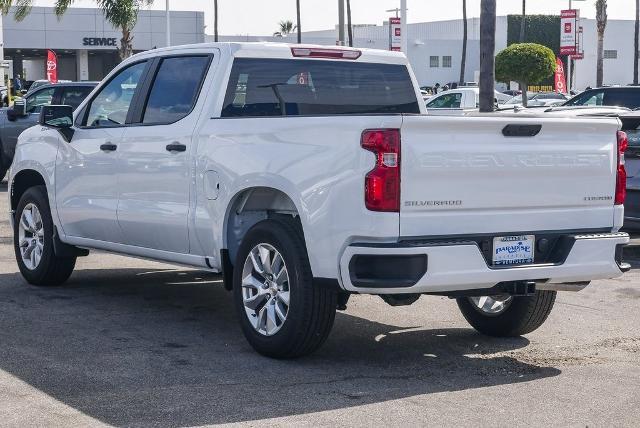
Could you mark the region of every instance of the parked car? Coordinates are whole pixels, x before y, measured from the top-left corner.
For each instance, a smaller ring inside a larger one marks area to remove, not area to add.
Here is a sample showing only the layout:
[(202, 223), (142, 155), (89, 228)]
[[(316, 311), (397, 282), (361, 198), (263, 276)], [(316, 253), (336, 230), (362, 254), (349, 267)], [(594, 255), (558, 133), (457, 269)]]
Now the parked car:
[(42, 106), (54, 104), (66, 104), (74, 108), (78, 106), (97, 84), (97, 82), (80, 82), (76, 83), (61, 83), (54, 85), (44, 85), (33, 91), (24, 98), (16, 99), (13, 107), (0, 109), (0, 181), (4, 177), (12, 161), (18, 137), (23, 131), (37, 123)]
[(520, 90), (506, 90), (502, 91), (503, 94), (508, 95), (511, 97), (515, 97), (516, 96), (521, 95), (522, 91)]
[(626, 107), (633, 110), (640, 108), (640, 86), (625, 86), (623, 87), (604, 87), (586, 90), (567, 101), (562, 105), (571, 106), (615, 106)]
[(494, 336), (518, 336), (539, 328), (552, 310), (557, 290), (582, 290), (591, 280), (617, 277), (631, 267), (621, 261), (621, 247), (630, 241), (627, 234), (618, 232), (623, 220), (624, 166), (621, 159), (625, 144), (617, 118), (523, 117), (504, 115), (469, 117), (428, 117), (406, 57), (398, 52), (261, 43), (219, 43), (168, 48), (138, 53), (117, 66), (74, 114), (69, 106), (44, 106), (39, 124), (21, 134), (8, 182), (16, 261), (27, 282), (42, 286), (62, 284), (72, 273), (77, 258), (97, 249), (190, 266), (222, 274), (248, 342), (261, 354), (282, 358), (304, 355), (316, 350), (330, 334), (337, 307), (344, 308), (351, 293), (380, 295), (391, 306), (409, 305), (425, 294), (455, 297), (464, 316), (478, 331)]
[(9, 105), (9, 95), (8, 97), (9, 92), (8, 88), (5, 86), (0, 86), (0, 100), (1, 104), (0, 107), (4, 107)]
[[(32, 82), (24, 96), (26, 97), (28, 96), (37, 90), (37, 89), (47, 85), (51, 85), (54, 84), (45, 79), (46, 80), (37, 80)], [(71, 81), (69, 80), (59, 80), (56, 84), (71, 83)]]
[(627, 134), (629, 146), (625, 155), (625, 168), (627, 172), (627, 197), (625, 203), (625, 228), (634, 231), (640, 230), (640, 115), (637, 111), (620, 115), (620, 119), (622, 124), (622, 130)]
[[(528, 107), (547, 107), (564, 104), (569, 99), (566, 95), (556, 92), (538, 92), (536, 93), (528, 93), (527, 95)], [(504, 107), (522, 106), (523, 101), (522, 94), (520, 94), (512, 98), (504, 103)]]
[[(479, 101), (479, 88), (475, 87), (459, 87), (459, 88), (442, 92), (434, 96), (430, 97), (426, 100), (426, 105), (428, 114), (433, 115), (463, 115), (478, 111)], [(503, 101), (509, 97), (495, 90), (495, 100), (496, 104), (501, 104), (501, 100)]]

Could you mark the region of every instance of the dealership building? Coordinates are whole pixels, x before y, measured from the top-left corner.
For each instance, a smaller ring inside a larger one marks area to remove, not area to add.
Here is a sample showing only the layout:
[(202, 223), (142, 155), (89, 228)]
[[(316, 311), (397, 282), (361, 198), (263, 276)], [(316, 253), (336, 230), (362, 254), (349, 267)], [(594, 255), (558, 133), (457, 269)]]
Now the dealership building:
[[(408, 57), (421, 86), (432, 86), (438, 83), (457, 82), (459, 78), (462, 47), (463, 20), (449, 20), (443, 21), (408, 24)], [(606, 29), (604, 44), (604, 84), (630, 84), (633, 79), (633, 39), (635, 20), (609, 20)], [(597, 40), (596, 21), (592, 19), (582, 19), (584, 59), (574, 61), (573, 80), (573, 88), (581, 90), (589, 86), (594, 87), (596, 83), (596, 66)], [(389, 49), (389, 28), (386, 22), (381, 25), (360, 25), (354, 27), (354, 46), (364, 48)], [(465, 68), (465, 81), (478, 81), (479, 75), (480, 23), (478, 18), (468, 19), (468, 33), (467, 64)], [(336, 45), (337, 29), (323, 31), (303, 32), (302, 42), (310, 44)], [(509, 17), (500, 15), (497, 19), (496, 44), (496, 53), (508, 46)], [(292, 34), (287, 37), (233, 36), (220, 38), (224, 41), (296, 41), (296, 35)], [(212, 40), (212, 36), (207, 36), (207, 40)]]
[[(3, 70), (10, 75), (19, 74), (26, 80), (44, 79), (47, 49), (52, 49), (58, 56), (58, 78), (66, 80), (101, 80), (119, 61), (117, 49), (120, 43), (121, 31), (112, 27), (105, 19), (101, 9), (93, 8), (69, 8), (63, 16), (58, 18), (51, 7), (33, 7), (30, 14), (21, 22), (16, 22), (12, 11), (2, 19), (1, 42), (7, 67)], [(141, 10), (139, 14), (138, 21), (133, 32), (133, 47), (135, 52), (166, 46), (166, 15), (164, 11)], [(198, 43), (204, 42), (204, 13), (200, 11), (171, 11), (171, 45)]]

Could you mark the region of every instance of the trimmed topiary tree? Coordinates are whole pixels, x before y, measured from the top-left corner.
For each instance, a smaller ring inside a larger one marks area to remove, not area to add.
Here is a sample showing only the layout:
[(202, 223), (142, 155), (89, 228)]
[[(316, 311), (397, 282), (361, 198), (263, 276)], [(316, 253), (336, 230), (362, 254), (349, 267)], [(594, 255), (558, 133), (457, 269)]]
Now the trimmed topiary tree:
[(527, 107), (527, 102), (526, 89), (529, 84), (536, 84), (551, 76), (555, 72), (556, 64), (556, 60), (555, 55), (552, 50), (545, 46), (533, 43), (522, 43), (511, 45), (500, 52), (496, 57), (495, 65), (496, 73), (496, 80), (507, 83), (511, 81), (518, 82), (523, 92), (523, 106)]

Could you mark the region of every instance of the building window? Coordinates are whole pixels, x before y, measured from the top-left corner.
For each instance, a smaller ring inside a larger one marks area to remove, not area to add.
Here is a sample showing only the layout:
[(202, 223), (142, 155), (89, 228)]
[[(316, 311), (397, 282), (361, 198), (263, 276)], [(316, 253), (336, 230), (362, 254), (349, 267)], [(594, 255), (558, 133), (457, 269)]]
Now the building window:
[(451, 68), (452, 66), (452, 57), (450, 56), (443, 56), (442, 59), (442, 66), (445, 68)]
[(604, 59), (617, 59), (618, 55), (617, 50), (604, 50)]
[(431, 68), (435, 68), (439, 67), (439, 57), (437, 56), (430, 56), (430, 66)]

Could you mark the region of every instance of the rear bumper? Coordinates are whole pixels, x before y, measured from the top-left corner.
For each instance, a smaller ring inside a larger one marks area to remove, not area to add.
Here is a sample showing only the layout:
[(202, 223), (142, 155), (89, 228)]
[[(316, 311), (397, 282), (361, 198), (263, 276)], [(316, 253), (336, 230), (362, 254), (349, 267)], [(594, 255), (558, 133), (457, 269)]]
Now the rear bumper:
[[(442, 293), (466, 290), (490, 288), (502, 282), (523, 281), (535, 281), (539, 283), (573, 283), (620, 277), (629, 265), (622, 264), (620, 248), (629, 243), (629, 235), (625, 233), (599, 233), (567, 235), (572, 241), (565, 258), (557, 263), (545, 263), (513, 267), (490, 267), (476, 242), (459, 240), (448, 242), (438, 242), (419, 246), (398, 244), (390, 245), (364, 244), (347, 246), (340, 260), (341, 286), (347, 291), (370, 294), (431, 293)], [(382, 277), (366, 278), (362, 267), (356, 271), (357, 259), (370, 261), (381, 264), (368, 272), (373, 276), (386, 270)], [(385, 265), (385, 257), (391, 259), (388, 270)], [(397, 263), (404, 257), (408, 258), (406, 263)], [(395, 272), (388, 272), (395, 267), (401, 267)]]

